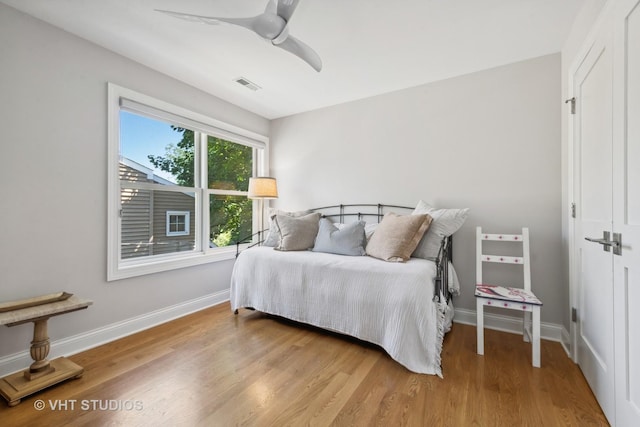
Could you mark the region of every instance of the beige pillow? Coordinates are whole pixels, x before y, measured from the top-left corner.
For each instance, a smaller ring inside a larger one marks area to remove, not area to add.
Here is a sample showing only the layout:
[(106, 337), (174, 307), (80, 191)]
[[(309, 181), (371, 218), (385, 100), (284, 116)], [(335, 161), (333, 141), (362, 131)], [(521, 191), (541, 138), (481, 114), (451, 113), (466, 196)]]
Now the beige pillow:
[(318, 233), (319, 225), (320, 213), (313, 213), (299, 217), (293, 217), (286, 215), (275, 215), (273, 218), (280, 235), (280, 240), (278, 245), (275, 249), (283, 251), (289, 251), (308, 250), (314, 246), (315, 239)]
[(386, 261), (397, 262), (404, 262), (409, 259), (412, 253), (431, 224), (432, 219), (428, 214), (414, 215), (399, 215), (391, 212), (386, 214), (378, 226), (366, 247), (366, 254)]
[(303, 211), (291, 212), (284, 211), (273, 208), (269, 208), (268, 212), (269, 222), (268, 234), (263, 243), (263, 246), (276, 247), (279, 245), (280, 235), (276, 225), (275, 226), (274, 219), (275, 215), (284, 215), (294, 217), (298, 217), (310, 214), (311, 212), (307, 210)]

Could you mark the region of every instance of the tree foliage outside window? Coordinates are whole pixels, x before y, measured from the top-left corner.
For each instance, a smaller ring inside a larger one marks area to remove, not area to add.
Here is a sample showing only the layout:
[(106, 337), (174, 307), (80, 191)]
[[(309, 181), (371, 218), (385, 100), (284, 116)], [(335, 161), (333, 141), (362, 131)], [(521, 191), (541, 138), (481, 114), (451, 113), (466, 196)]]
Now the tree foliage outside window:
[[(212, 136), (207, 137), (207, 189), (214, 190), (247, 191), (249, 179), (252, 175), (253, 167), (253, 148), (228, 141)], [(233, 243), (251, 234), (252, 228), (252, 203), (245, 196), (218, 194), (210, 194), (209, 201), (210, 229), (210, 244), (222, 247)], [(171, 144), (166, 147), (166, 153), (162, 155), (148, 155), (149, 161), (157, 168), (169, 173), (175, 177), (178, 185), (188, 187), (195, 187), (194, 131), (175, 126), (171, 126), (173, 130), (182, 134), (182, 139), (175, 145)]]

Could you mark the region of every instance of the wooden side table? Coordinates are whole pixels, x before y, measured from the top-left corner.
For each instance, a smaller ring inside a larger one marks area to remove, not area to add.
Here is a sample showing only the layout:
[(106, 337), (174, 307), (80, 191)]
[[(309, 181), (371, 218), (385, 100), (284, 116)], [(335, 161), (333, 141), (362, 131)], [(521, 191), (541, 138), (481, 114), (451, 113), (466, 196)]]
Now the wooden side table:
[(80, 378), (84, 372), (83, 368), (64, 357), (60, 357), (51, 361), (47, 359), (50, 348), (47, 322), (50, 317), (85, 309), (93, 302), (73, 296), (65, 300), (0, 313), (0, 325), (14, 326), (30, 322), (34, 322), (34, 334), (30, 349), (31, 356), (34, 361), (29, 368), (24, 371), (12, 374), (0, 379), (0, 395), (7, 400), (9, 406), (14, 406), (20, 403), (21, 399), (34, 393), (71, 378)]

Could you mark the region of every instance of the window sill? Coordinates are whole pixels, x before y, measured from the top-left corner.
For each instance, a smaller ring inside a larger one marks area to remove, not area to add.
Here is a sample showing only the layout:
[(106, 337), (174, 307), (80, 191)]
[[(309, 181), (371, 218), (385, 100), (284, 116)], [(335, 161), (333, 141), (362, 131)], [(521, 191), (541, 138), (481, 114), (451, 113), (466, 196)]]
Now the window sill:
[(236, 254), (236, 246), (230, 246), (212, 251), (192, 253), (185, 255), (160, 256), (152, 259), (123, 262), (118, 265), (113, 265), (108, 266), (108, 270), (107, 281), (114, 281), (143, 275), (156, 273), (194, 266), (210, 263), (233, 260)]

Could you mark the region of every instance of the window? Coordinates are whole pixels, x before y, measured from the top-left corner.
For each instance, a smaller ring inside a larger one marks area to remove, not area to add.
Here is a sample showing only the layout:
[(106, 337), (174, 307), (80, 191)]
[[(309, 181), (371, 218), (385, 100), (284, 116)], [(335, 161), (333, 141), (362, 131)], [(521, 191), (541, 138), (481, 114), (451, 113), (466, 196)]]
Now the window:
[(190, 211), (166, 211), (166, 236), (188, 236), (190, 233)]
[(109, 83), (109, 238), (108, 281), (234, 257), (236, 240), (253, 234), (255, 206), (247, 197), (249, 177), (263, 174), (266, 157), (267, 138), (217, 121), (213, 119), (117, 86)]

